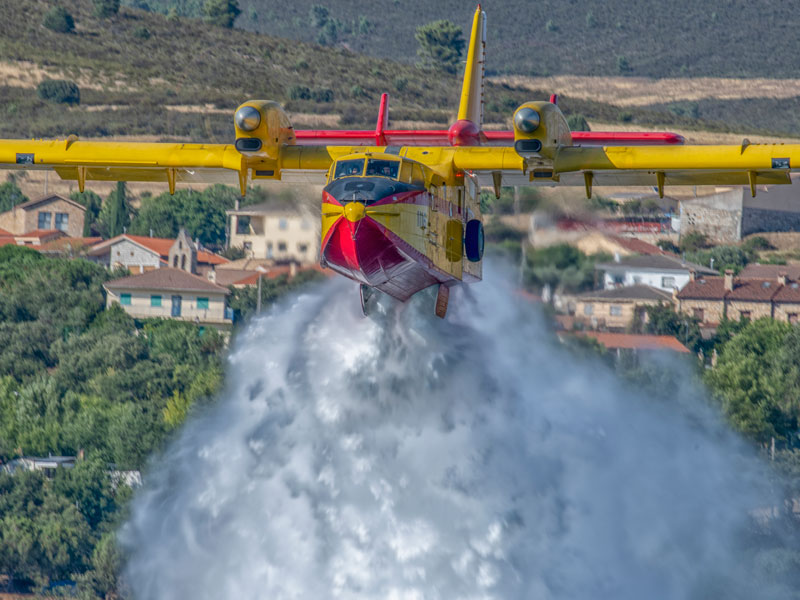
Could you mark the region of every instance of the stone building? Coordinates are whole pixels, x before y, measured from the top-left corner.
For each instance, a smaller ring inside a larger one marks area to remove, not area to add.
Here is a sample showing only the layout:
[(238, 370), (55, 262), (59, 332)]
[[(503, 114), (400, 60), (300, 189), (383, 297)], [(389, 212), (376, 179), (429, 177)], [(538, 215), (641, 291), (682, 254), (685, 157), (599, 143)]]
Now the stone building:
[(88, 253), (88, 258), (109, 268), (123, 267), (133, 272), (143, 273), (152, 270), (170, 266), (194, 273), (204, 275), (218, 266), (228, 262), (225, 258), (210, 252), (198, 249), (185, 232), (181, 232), (176, 240), (124, 234), (95, 245)]
[(81, 237), (83, 233), (85, 209), (82, 205), (74, 201), (56, 194), (51, 194), (18, 205), (8, 211), (0, 213), (0, 229), (6, 230), (15, 235), (21, 235), (36, 231), (48, 231), (57, 230), (70, 237)]
[(679, 311), (696, 317), (706, 326), (716, 326), (725, 318), (737, 321), (744, 319), (752, 320), (767, 317), (794, 323), (800, 314), (800, 283), (788, 279), (785, 273), (780, 273), (775, 279), (761, 279), (734, 277), (733, 272), (728, 270), (723, 277), (694, 277), (676, 296)]
[(574, 299), (574, 309), (575, 321), (587, 327), (621, 331), (629, 327), (637, 314), (637, 309), (646, 306), (662, 304), (672, 304), (672, 294), (656, 288), (645, 285), (634, 285), (627, 287), (614, 288), (609, 290), (595, 290), (578, 295)]
[(699, 232), (718, 243), (736, 243), (746, 236), (754, 233), (773, 232), (800, 231), (800, 192), (796, 185), (774, 185), (770, 186), (758, 186), (756, 197), (752, 197), (748, 186), (730, 189), (720, 188), (714, 194), (681, 200), (680, 205), (681, 236), (691, 232)]

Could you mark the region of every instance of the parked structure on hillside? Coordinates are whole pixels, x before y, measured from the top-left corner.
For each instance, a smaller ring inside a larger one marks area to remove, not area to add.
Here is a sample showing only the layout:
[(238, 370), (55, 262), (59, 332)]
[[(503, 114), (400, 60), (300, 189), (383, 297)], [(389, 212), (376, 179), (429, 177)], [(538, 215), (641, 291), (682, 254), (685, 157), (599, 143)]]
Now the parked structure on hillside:
[(259, 259), (270, 259), (283, 262), (296, 261), (302, 265), (318, 261), (320, 236), (319, 229), (319, 218), (314, 218), (310, 212), (305, 212), (301, 209), (294, 210), (276, 209), (272, 203), (268, 202), (226, 212), (230, 218), (230, 247), (242, 247), (248, 257)]
[(800, 231), (800, 193), (795, 185), (777, 185), (773, 186), (758, 186), (756, 197), (752, 197), (748, 187), (720, 188), (714, 194), (687, 199), (682, 199), (680, 203), (681, 235), (693, 232), (699, 232), (705, 235), (711, 240), (718, 243), (736, 243), (749, 234), (764, 232)]
[(227, 296), (231, 293), (228, 289), (186, 271), (169, 267), (165, 267), (140, 274), (110, 281), (103, 285), (107, 293), (107, 308), (116, 302), (130, 315), (137, 318), (169, 318), (196, 322), (200, 324), (229, 325), (233, 322), (233, 313), (227, 306)]
[(797, 324), (800, 313), (800, 282), (790, 280), (783, 271), (775, 279), (759, 279), (734, 277), (732, 271), (728, 270), (723, 277), (693, 277), (687, 285), (677, 294), (678, 310), (695, 317), (708, 327), (716, 326), (725, 318), (732, 320), (753, 319), (768, 317)]
[(175, 240), (123, 234), (100, 243), (93, 247), (88, 253), (88, 258), (109, 268), (123, 267), (133, 272), (142, 273), (168, 266), (188, 272), (205, 275), (217, 266), (229, 261), (223, 257), (199, 248), (182, 229)]
[(0, 228), (18, 236), (36, 231), (58, 231), (70, 237), (79, 237), (83, 235), (84, 219), (86, 208), (77, 202), (56, 194), (50, 194), (18, 205), (8, 211), (0, 213)]
[(696, 264), (687, 262), (674, 255), (661, 254), (659, 255), (648, 255), (620, 257), (614, 262), (596, 264), (595, 270), (603, 272), (603, 287), (608, 290), (620, 287), (642, 284), (670, 292), (681, 289), (690, 281), (690, 271), (704, 275), (718, 275), (718, 271)]

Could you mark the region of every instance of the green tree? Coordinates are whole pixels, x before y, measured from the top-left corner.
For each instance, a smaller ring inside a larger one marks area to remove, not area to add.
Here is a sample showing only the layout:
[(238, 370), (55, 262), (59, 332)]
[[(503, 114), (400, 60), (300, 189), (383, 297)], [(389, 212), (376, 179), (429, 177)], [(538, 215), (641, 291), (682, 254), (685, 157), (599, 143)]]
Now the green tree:
[(131, 221), (131, 211), (130, 206), (127, 200), (127, 192), (125, 182), (118, 182), (115, 190), (109, 195), (100, 212), (98, 220), (103, 230), (104, 236), (112, 238), (125, 232)]
[(443, 69), (451, 73), (456, 73), (465, 45), (461, 28), (447, 20), (440, 20), (420, 26), (416, 30), (415, 37), (420, 46), (418, 52), (424, 66), (431, 66)]
[(235, 20), (241, 12), (237, 0), (206, 0), (203, 5), (203, 13), (205, 21), (214, 25), (227, 28), (232, 28)]
[(766, 318), (749, 323), (723, 347), (715, 368), (708, 372), (706, 379), (721, 401), (723, 410), (734, 427), (759, 442), (767, 444), (773, 436), (779, 440), (790, 441), (797, 428), (797, 394), (800, 389), (800, 370), (796, 351), (800, 351), (800, 333), (789, 324)]
[(705, 234), (699, 232), (693, 231), (682, 236), (678, 246), (681, 252), (693, 252), (710, 247), (710, 242)]
[(0, 185), (0, 212), (4, 212), (10, 210), (15, 206), (28, 201), (28, 199), (22, 192), (22, 191), (14, 182), (6, 181)]
[(312, 25), (316, 28), (322, 28), (328, 22), (329, 12), (325, 6), (317, 4), (311, 6), (309, 13), (309, 18)]
[(700, 330), (700, 321), (695, 317), (689, 315), (677, 313), (672, 305), (659, 304), (645, 307), (643, 313), (647, 316), (643, 323), (640, 319), (635, 324), (635, 329), (643, 333), (655, 335), (670, 335), (676, 338), (693, 352), (697, 352), (701, 349), (703, 340)]
[(86, 190), (83, 192), (71, 192), (70, 199), (83, 205), (86, 209), (84, 217), (83, 237), (92, 237), (92, 225), (98, 220), (102, 207), (102, 199), (98, 194), (90, 190)]
[(120, 4), (120, 0), (93, 0), (94, 12), (95, 16), (102, 18), (106, 18), (114, 16), (119, 13)]
[(59, 33), (70, 33), (74, 31), (75, 25), (72, 15), (60, 6), (54, 6), (45, 15), (43, 22), (43, 26), (52, 31)]

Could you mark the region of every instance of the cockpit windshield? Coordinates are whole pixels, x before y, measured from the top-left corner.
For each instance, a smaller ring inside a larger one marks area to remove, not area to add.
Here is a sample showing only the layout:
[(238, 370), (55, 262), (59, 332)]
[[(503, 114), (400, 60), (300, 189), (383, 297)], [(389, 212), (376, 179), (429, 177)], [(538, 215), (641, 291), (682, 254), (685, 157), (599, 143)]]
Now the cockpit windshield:
[(397, 180), (399, 166), (400, 162), (395, 160), (375, 159), (370, 159), (367, 161), (366, 176), (382, 176)]
[(342, 160), (337, 162), (334, 175), (334, 179), (347, 176), (359, 176), (363, 174), (364, 162), (363, 157), (358, 159)]

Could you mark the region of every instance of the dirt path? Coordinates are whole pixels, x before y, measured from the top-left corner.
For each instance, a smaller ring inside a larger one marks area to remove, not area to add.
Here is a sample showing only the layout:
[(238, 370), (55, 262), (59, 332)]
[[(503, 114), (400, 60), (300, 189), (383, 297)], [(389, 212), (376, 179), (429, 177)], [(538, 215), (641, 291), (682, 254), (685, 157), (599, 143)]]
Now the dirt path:
[(800, 96), (800, 79), (780, 79), (684, 78), (652, 79), (636, 77), (605, 77), (571, 76), (538, 77), (505, 76), (490, 78), (494, 81), (533, 90), (543, 90), (549, 93), (558, 93), (573, 97), (606, 103), (621, 107), (630, 106), (643, 106), (662, 103), (708, 99), (729, 100), (752, 98), (771, 98), (786, 99)]

